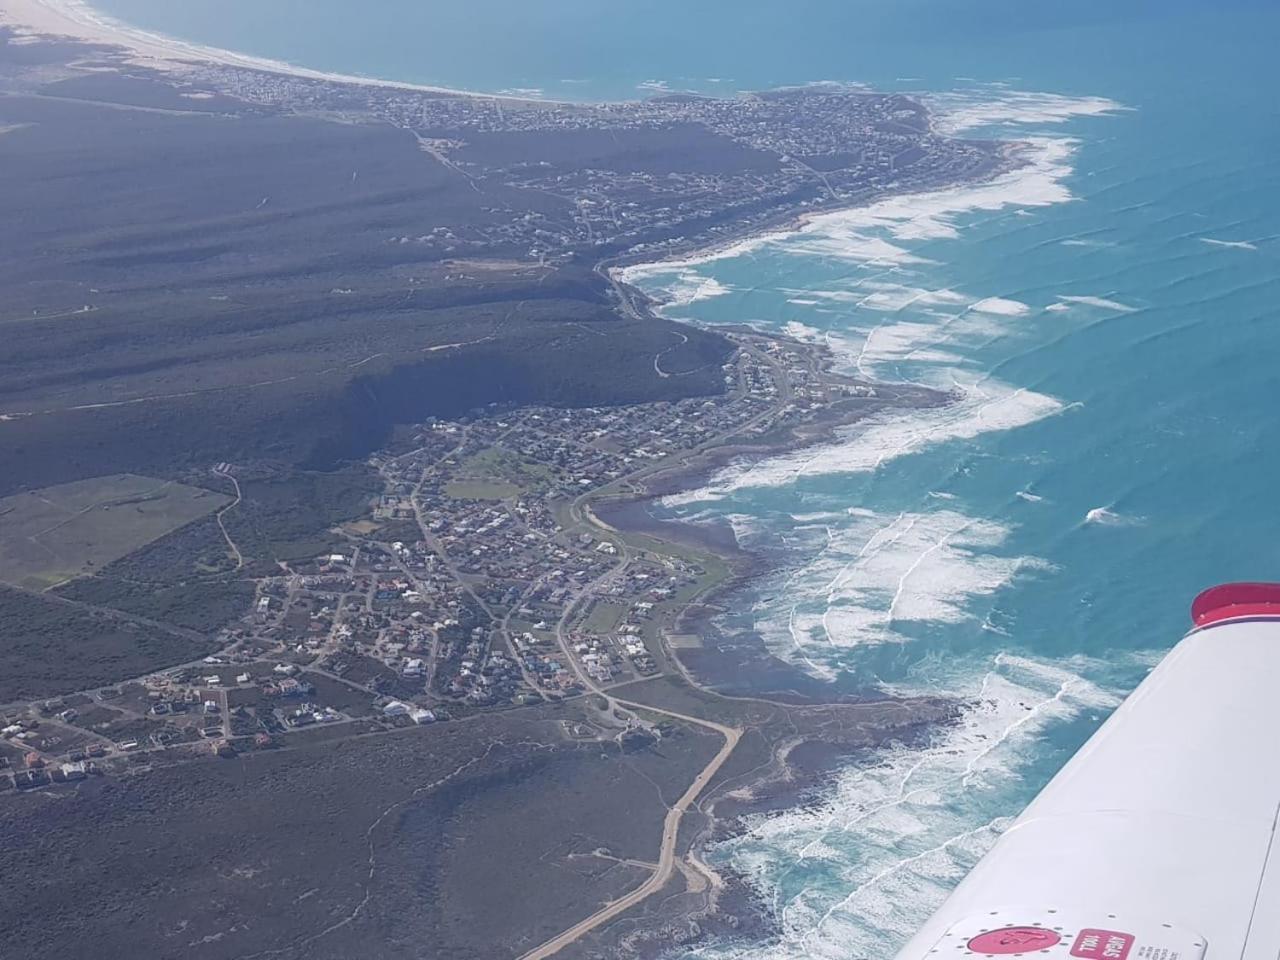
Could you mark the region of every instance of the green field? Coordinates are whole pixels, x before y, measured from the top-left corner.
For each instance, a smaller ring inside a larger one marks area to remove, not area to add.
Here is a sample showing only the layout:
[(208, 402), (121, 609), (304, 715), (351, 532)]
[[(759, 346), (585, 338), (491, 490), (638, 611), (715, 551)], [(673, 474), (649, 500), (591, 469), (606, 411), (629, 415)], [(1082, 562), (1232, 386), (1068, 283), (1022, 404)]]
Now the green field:
[(0, 499), (0, 581), (28, 589), (42, 589), (94, 572), (109, 563), (231, 502), (228, 496), (197, 487), (130, 474), (118, 474), (49, 487)]
[(529, 492), (540, 492), (546, 489), (553, 477), (553, 472), (547, 465), (526, 459), (516, 453), (501, 446), (495, 445), (466, 459), (458, 466), (452, 482), (446, 486), (446, 494), (456, 498), (483, 499), (507, 499)]
[(522, 488), (508, 482), (497, 480), (458, 480), (447, 483), (445, 487), (446, 496), (456, 499), (483, 500), (502, 500), (515, 498), (522, 493)]
[(589, 615), (583, 623), (581, 628), (584, 632), (595, 635), (610, 633), (617, 629), (618, 625), (629, 608), (626, 604), (611, 602), (597, 602), (593, 606)]

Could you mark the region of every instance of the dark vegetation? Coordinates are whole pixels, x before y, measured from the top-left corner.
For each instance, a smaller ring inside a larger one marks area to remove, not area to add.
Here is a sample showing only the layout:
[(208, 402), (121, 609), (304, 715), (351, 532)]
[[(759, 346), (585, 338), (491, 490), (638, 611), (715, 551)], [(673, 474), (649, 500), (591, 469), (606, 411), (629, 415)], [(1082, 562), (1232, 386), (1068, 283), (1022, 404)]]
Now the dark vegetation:
[[(536, 266), (525, 251), (487, 244), (476, 260), (443, 260), (431, 247), (398, 241), (446, 226), (464, 236), (527, 211), (572, 209), (570, 200), (491, 182), (474, 191), (460, 174), (423, 153), (412, 134), (386, 125), (273, 114), (229, 99), (189, 100), (144, 71), (132, 77), (72, 77), (0, 100), (0, 125), (15, 126), (0, 141), (6, 186), (0, 194), (0, 283), (6, 294), (0, 321), (7, 347), (0, 358), (0, 414), (20, 415), (0, 429), (0, 493), (126, 470), (164, 476), (221, 461), (259, 460), (324, 470), (366, 455), (388, 439), (395, 424), (451, 415), (491, 402), (620, 403), (716, 391), (727, 342), (714, 333), (688, 332), (690, 343), (663, 356), (664, 368), (687, 376), (660, 378), (652, 356), (678, 342), (675, 323), (630, 319), (613, 308), (605, 281), (583, 265)], [(13, 46), (0, 34), (0, 76), (41, 45)], [(94, 99), (149, 109), (106, 109)]]
[(371, 499), (382, 489), (376, 471), (358, 464), (328, 472), (292, 471), (283, 475), (268, 474), (240, 479), (243, 501), (224, 516), (228, 531), (246, 557), (258, 565), (307, 559), (348, 542), (330, 531), (331, 527), (368, 513)]
[(214, 647), (213, 643), (58, 600), (0, 586), (0, 702), (42, 698), (99, 686), (207, 655)]
[(103, 606), (187, 629), (209, 633), (244, 615), (254, 595), (254, 584), (248, 581), (200, 580), (169, 585), (127, 582), (99, 576), (72, 581), (56, 591), (63, 597)]
[(269, 949), (282, 959), (417, 958), (484, 960), (518, 955), (639, 882), (640, 872), (591, 854), (601, 847), (618, 857), (650, 858), (658, 843), (665, 808), (716, 750), (716, 737), (681, 730), (657, 748), (620, 755), (613, 744), (565, 741), (558, 719), (582, 719), (574, 707), (564, 706), (503, 713), (385, 735), (153, 769), (147, 776), (91, 780), (66, 793), (9, 795), (0, 825), (0, 866), (8, 882), (0, 886), (0, 935), (27, 955), (80, 956), (89, 939), (99, 960), (142, 956), (221, 960)]
[[(240, 484), (243, 500), (224, 515), (224, 522), (245, 560), (239, 570), (214, 517), (193, 523), (103, 568), (94, 576), (73, 580), (55, 589), (59, 595), (192, 630), (211, 633), (244, 615), (255, 593), (252, 576), (279, 573), (278, 563), (307, 559), (347, 543), (329, 530), (339, 523), (365, 514), (378, 486), (375, 472), (362, 465), (353, 465), (325, 473), (290, 470), (283, 475), (266, 468), (248, 469)], [(204, 477), (209, 486), (231, 485), (222, 478)]]
[[(685, 220), (670, 212), (690, 192), (678, 176), (665, 195), (633, 194), (654, 206), (639, 232), (565, 240), (579, 213), (574, 190), (524, 189), (438, 161), (410, 131), (358, 115), (363, 90), (334, 91), (313, 117), (220, 95), (197, 100), (105, 49), (55, 42), (15, 43), (0, 29), (0, 290), (0, 495), (125, 471), (233, 492), (210, 468), (230, 461), (244, 499), (221, 517), (243, 560), (238, 562), (214, 516), (188, 524), (48, 596), (0, 588), (0, 701), (39, 698), (113, 683), (212, 653), (215, 630), (245, 612), (255, 578), (333, 547), (331, 527), (364, 514), (378, 478), (358, 462), (393, 438), (398, 426), (494, 404), (610, 405), (719, 393), (730, 343), (720, 335), (622, 311), (593, 264), (634, 244), (705, 238), (707, 230), (740, 228), (742, 216), (790, 216), (831, 190), (809, 176), (765, 198), (753, 192), (784, 165), (776, 156), (699, 125), (485, 134), (470, 128), (456, 156), (462, 165), (617, 173), (620, 179), (723, 172), (739, 179), (739, 204), (730, 208), (711, 186)], [(51, 792), (10, 792), (0, 829), (0, 942), (17, 955), (122, 957), (442, 958), (516, 957), (640, 882), (643, 872), (614, 858), (653, 858), (667, 809), (719, 748), (719, 737), (667, 721), (660, 743), (568, 742), (561, 721), (588, 722), (573, 703), (488, 714), (385, 734), (369, 719), (291, 733), (285, 746), (194, 760), (189, 748), (132, 755), (139, 775), (95, 777)], [(698, 711), (754, 726), (716, 783), (744, 782), (770, 760), (776, 743), (802, 727), (843, 748), (870, 744), (885, 715), (712, 701), (678, 682), (659, 681), (627, 692), (653, 706)], [(83, 699), (82, 727), (142, 738), (166, 726)], [(362, 715), (378, 709), (372, 698), (316, 673), (317, 694)], [(344, 678), (397, 691), (401, 679), (375, 659), (351, 661)], [(477, 607), (441, 634), (446, 643), (489, 623)], [(552, 227), (522, 234), (505, 226), (531, 223)], [(92, 77), (66, 66), (87, 57)]]
[[(234, 562), (228, 553), (227, 545), (214, 517), (210, 516), (181, 528), (102, 568), (96, 576), (128, 582), (169, 585), (185, 582), (202, 576), (217, 577), (234, 572)], [(209, 487), (217, 485), (216, 478), (210, 478)]]

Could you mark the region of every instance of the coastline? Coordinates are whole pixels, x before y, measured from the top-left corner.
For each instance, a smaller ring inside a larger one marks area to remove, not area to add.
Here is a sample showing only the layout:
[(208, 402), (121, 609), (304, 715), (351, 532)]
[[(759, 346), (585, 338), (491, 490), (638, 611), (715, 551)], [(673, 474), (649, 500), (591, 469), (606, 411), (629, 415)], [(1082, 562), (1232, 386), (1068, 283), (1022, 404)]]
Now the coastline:
[(561, 102), (552, 99), (519, 97), (318, 70), (279, 60), (186, 41), (164, 34), (136, 28), (96, 10), (84, 0), (0, 0), (0, 26), (8, 27), (21, 35), (59, 37), (90, 44), (117, 46), (128, 53), (130, 62), (161, 71), (171, 72), (199, 64), (264, 72), (321, 82), (464, 97), (509, 103), (555, 104)]
[(761, 223), (750, 224), (712, 241), (694, 239), (675, 243), (656, 257), (649, 251), (620, 255), (603, 260), (594, 268), (618, 288), (625, 288), (625, 298), (632, 303), (638, 301), (659, 310), (662, 304), (643, 292), (636, 283), (636, 278), (693, 267), (749, 253), (769, 243), (784, 240), (821, 227), (823, 222), (857, 211), (869, 211), (880, 202), (924, 198), (993, 183), (1002, 177), (1014, 174), (1033, 163), (1026, 156), (1031, 145), (1024, 140), (987, 140), (999, 145), (989, 168), (967, 179), (928, 190), (903, 193), (886, 190), (826, 202), (812, 209), (782, 213)]
[[(577, 102), (541, 97), (531, 98), (313, 69), (285, 61), (188, 41), (133, 26), (96, 10), (87, 0), (0, 0), (0, 26), (14, 30), (18, 35), (60, 37), (87, 44), (115, 46), (125, 52), (130, 63), (163, 72), (176, 72), (200, 66), (253, 71), (320, 83), (474, 99), (512, 105), (573, 107)], [(1033, 163), (1027, 156), (1031, 144), (1018, 139), (979, 140), (996, 146), (984, 168), (956, 181), (908, 193), (885, 188), (819, 201), (811, 209), (785, 210), (759, 221), (743, 224), (712, 240), (705, 237), (678, 238), (664, 249), (628, 251), (600, 259), (592, 268), (614, 289), (626, 311), (659, 313), (661, 305), (638, 289), (632, 278), (698, 265), (748, 252), (762, 245), (818, 228), (823, 220), (874, 208), (878, 203), (944, 195), (950, 191), (990, 184)], [(933, 133), (942, 130), (932, 107), (923, 101)], [(962, 127), (944, 135), (964, 140)], [(777, 90), (796, 89), (785, 85)]]
[[(730, 607), (737, 591), (747, 590), (769, 557), (743, 550), (734, 537), (732, 550), (715, 551), (714, 540), (699, 523), (654, 517), (647, 508), (658, 499), (704, 487), (717, 471), (737, 459), (762, 460), (832, 441), (844, 429), (887, 409), (922, 409), (954, 402), (958, 395), (920, 389), (922, 394), (933, 393), (935, 398), (881, 402), (876, 409), (847, 416), (840, 411), (824, 410), (813, 424), (794, 429), (785, 436), (750, 444), (729, 444), (692, 457), (685, 463), (646, 478), (644, 491), (597, 508), (626, 532), (649, 534), (662, 530), (688, 544), (704, 544), (732, 567), (731, 576), (688, 604), (677, 619), (676, 633), (701, 634), (708, 642), (677, 657), (688, 672), (714, 691), (730, 695), (761, 694), (789, 703), (846, 702), (862, 699), (858, 690), (837, 691), (829, 680), (819, 680), (796, 668), (775, 669), (783, 663), (767, 651), (762, 637), (750, 630), (739, 635), (736, 643), (727, 643), (714, 621)], [(950, 214), (1010, 205), (1028, 207), (1059, 203), (1073, 198), (1061, 182), (1076, 141), (1062, 136), (989, 141), (1000, 145), (989, 168), (974, 177), (933, 189), (901, 193), (891, 191), (778, 217), (773, 223), (753, 225), (709, 244), (689, 241), (656, 258), (618, 257), (603, 270), (628, 306), (638, 302), (648, 314), (690, 323), (664, 314), (664, 302), (646, 293), (636, 282), (642, 277), (669, 273), (750, 252), (770, 242), (795, 237), (850, 216), (875, 222), (880, 208), (886, 211), (885, 221), (892, 222), (915, 203), (926, 208), (920, 219), (931, 236), (951, 234)], [(1110, 100), (1090, 105), (1089, 114), (1123, 108)], [(909, 385), (868, 381), (879, 391), (911, 389)], [(826, 355), (824, 368), (830, 372), (836, 361), (826, 346), (817, 346)], [(734, 327), (716, 324), (710, 328), (733, 331)], [(945, 135), (963, 135), (963, 125)], [(978, 191), (978, 197), (964, 198), (965, 191)], [(932, 128), (938, 120), (930, 106)], [(767, 336), (790, 339), (770, 330)]]
[[(732, 442), (706, 449), (644, 477), (641, 490), (589, 500), (587, 513), (599, 524), (621, 534), (645, 537), (712, 555), (726, 565), (729, 572), (722, 580), (688, 601), (677, 615), (671, 633), (702, 636), (701, 646), (668, 651), (668, 655), (694, 683), (720, 695), (764, 697), (779, 703), (804, 704), (865, 702), (869, 697), (865, 691), (841, 690), (770, 654), (759, 635), (747, 633), (730, 640), (714, 622), (767, 569), (770, 559), (766, 553), (742, 548), (732, 530), (722, 526), (655, 516), (650, 507), (664, 497), (701, 488), (722, 468), (738, 460), (762, 460), (834, 441), (845, 431), (879, 415), (945, 406), (955, 399), (949, 394), (913, 385), (874, 382), (876, 397), (837, 401), (816, 412), (812, 420), (759, 437), (755, 442)], [(794, 342), (816, 353), (825, 372), (830, 373), (837, 359), (826, 346)], [(770, 333), (769, 338), (787, 343), (790, 338)]]
[(756, 697), (724, 697), (671, 678), (622, 686), (630, 699), (668, 708), (699, 701), (726, 722), (750, 729), (719, 778), (706, 786), (681, 833), (680, 845), (692, 869), (684, 871), (684, 883), (669, 892), (659, 906), (640, 904), (631, 916), (631, 929), (619, 936), (605, 931), (589, 943), (589, 954), (653, 960), (671, 956), (671, 946), (695, 947), (716, 944), (761, 944), (778, 939), (784, 932), (780, 920), (749, 875), (727, 864), (709, 865), (704, 854), (713, 845), (729, 842), (750, 832), (760, 817), (821, 807), (825, 788), (852, 764), (875, 763), (880, 752), (924, 747), (940, 729), (955, 723), (963, 711), (960, 703), (936, 697), (862, 702), (789, 703)]
[[(762, 460), (832, 441), (843, 431), (878, 415), (945, 406), (956, 399), (951, 394), (910, 384), (870, 383), (833, 373), (839, 359), (828, 346), (740, 327), (737, 334), (784, 343), (810, 353), (823, 373), (877, 390), (877, 396), (831, 401), (803, 422), (778, 428), (750, 440), (736, 438), (692, 453), (637, 479), (626, 493), (587, 497), (580, 503), (586, 520), (616, 535), (655, 542), (658, 554), (665, 545), (718, 559), (729, 572), (683, 603), (666, 634), (672, 638), (696, 634), (701, 640), (690, 647), (663, 641), (663, 654), (674, 669), (665, 676), (610, 688), (629, 703), (694, 714), (685, 703), (702, 702), (700, 715), (750, 731), (718, 778), (706, 785), (680, 834), (680, 846), (693, 870), (684, 872), (685, 883), (665, 897), (660, 915), (644, 902), (633, 907), (631, 932), (618, 938), (603, 932), (590, 946), (639, 960), (660, 960), (675, 943), (687, 947), (718, 942), (768, 942), (783, 933), (776, 915), (745, 873), (705, 862), (708, 848), (746, 834), (758, 818), (820, 803), (824, 789), (849, 765), (872, 761), (880, 751), (924, 745), (960, 717), (965, 704), (944, 697), (896, 698), (875, 691), (851, 689), (808, 674), (771, 654), (758, 634), (725, 638), (715, 623), (768, 567), (768, 553), (740, 545), (730, 527), (655, 516), (649, 508), (662, 497), (702, 487), (718, 471), (738, 459)], [(706, 875), (707, 884), (690, 883), (691, 872)]]
[[(944, 393), (917, 391), (916, 398), (881, 398), (874, 403), (834, 404), (811, 421), (753, 442), (736, 442), (709, 449), (645, 478), (643, 492), (617, 501), (603, 512), (619, 522), (620, 529), (679, 543), (681, 536), (729, 561), (732, 574), (684, 606), (675, 619), (677, 631), (710, 635), (719, 606), (753, 581), (766, 559), (730, 544), (721, 530), (711, 534), (693, 524), (659, 520), (648, 514), (647, 505), (663, 495), (700, 486), (723, 465), (740, 458), (764, 459), (829, 441), (842, 430), (890, 408), (905, 410), (948, 402)], [(191, 45), (127, 28), (117, 28), (78, 1), (0, 0), (0, 15), (15, 7), (43, 10), (52, 20), (85, 30), (78, 38), (87, 42), (120, 44), (149, 66), (167, 69), (198, 61), (231, 68), (261, 70), (323, 82), (391, 88), (505, 101), (518, 99), (307, 70), (284, 63)], [(776, 751), (766, 772), (743, 788), (753, 792), (749, 800), (734, 799), (725, 818), (713, 812), (726, 785), (712, 784), (704, 797), (707, 832), (691, 841), (693, 851), (740, 828), (743, 816), (800, 804), (837, 767), (895, 740), (896, 735), (890, 727), (876, 743), (856, 745), (808, 739), (770, 744)], [(640, 259), (652, 253), (635, 254), (635, 263), (597, 270), (627, 286), (624, 302), (639, 295), (643, 314), (661, 313), (661, 305), (628, 285), (627, 277), (710, 261), (805, 230), (822, 218), (868, 209), (881, 200), (912, 197), (886, 190), (866, 196), (848, 197), (813, 209), (780, 213), (773, 221), (748, 225), (710, 245), (690, 240), (682, 251), (677, 243), (666, 254), (675, 259)], [(778, 705), (849, 706), (859, 701), (814, 678), (800, 683), (800, 671), (781, 671), (761, 643), (716, 648), (714, 656), (701, 652), (692, 658), (700, 662), (690, 670), (715, 693), (725, 692), (727, 680), (739, 684), (729, 692), (763, 695)], [(968, 188), (1018, 169), (1017, 142), (1007, 143), (980, 176), (943, 186), (928, 194)], [(752, 893), (737, 879), (738, 893), (726, 897), (725, 916), (742, 912), (729, 901), (740, 895), (745, 908)], [(945, 711), (922, 710), (917, 722), (921, 736), (942, 721), (932, 714)], [(901, 385), (876, 384), (877, 389), (892, 390)], [(672, 653), (672, 658), (689, 667), (682, 654)]]
[[(662, 314), (662, 304), (636, 287), (632, 280), (647, 273), (657, 273), (722, 259), (818, 226), (824, 219), (870, 210), (882, 202), (906, 202), (989, 184), (1026, 166), (1026, 142), (1003, 140), (980, 170), (951, 183), (912, 193), (899, 193), (887, 187), (815, 203), (811, 209), (786, 209), (762, 221), (743, 224), (715, 239), (693, 237), (676, 241), (664, 250), (631, 251), (599, 261), (594, 268), (614, 286), (625, 306), (644, 318)], [(32, 34), (66, 36), (85, 43), (116, 45), (136, 58), (136, 63), (162, 70), (200, 64), (265, 72), (332, 84), (405, 90), (507, 102), (554, 104), (553, 100), (534, 100), (316, 70), (280, 61), (189, 42), (133, 27), (98, 12), (85, 0), (0, 0), (0, 21)], [(644, 505), (673, 492), (695, 488), (728, 463), (741, 457), (764, 459), (832, 440), (842, 427), (850, 426), (902, 400), (897, 397), (847, 409), (823, 411), (813, 422), (788, 431), (786, 436), (728, 445), (709, 450), (646, 479), (645, 493), (613, 506), (613, 510), (629, 509), (630, 532), (664, 535), (697, 546), (705, 546), (732, 563), (733, 575), (712, 593), (689, 605), (679, 618), (680, 626), (694, 632), (707, 628), (717, 599), (751, 579), (761, 559), (738, 549), (731, 535), (709, 538), (707, 530), (673, 521), (660, 521), (648, 515)], [(915, 399), (902, 402), (902, 407), (931, 406), (944, 400), (922, 401), (923, 391)], [(731, 672), (731, 665), (706, 668), (718, 673)], [(897, 385), (877, 384), (877, 389), (892, 390)]]

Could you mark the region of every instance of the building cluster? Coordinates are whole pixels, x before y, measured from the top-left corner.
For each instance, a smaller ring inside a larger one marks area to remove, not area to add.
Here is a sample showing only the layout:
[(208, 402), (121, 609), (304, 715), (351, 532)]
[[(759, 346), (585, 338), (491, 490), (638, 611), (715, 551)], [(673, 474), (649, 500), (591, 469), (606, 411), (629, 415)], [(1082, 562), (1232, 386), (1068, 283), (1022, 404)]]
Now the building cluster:
[(829, 372), (825, 350), (812, 344), (743, 331), (732, 334), (740, 347), (724, 366), (726, 392), (721, 396), (611, 408), (490, 408), (456, 420), (423, 422), (370, 462), (385, 482), (369, 520), (347, 525), (324, 552), (259, 580), (257, 594), (243, 619), (223, 632), (223, 652), (128, 683), (26, 705), (0, 717), (0, 787), (32, 787), (93, 774), (105, 765), (146, 763), (156, 753), (183, 749), (225, 756), (246, 749), (269, 749), (285, 738), (344, 736), (348, 730), (423, 724), (473, 711), (573, 696), (671, 670), (666, 639), (685, 603), (700, 593), (709, 574), (700, 553), (639, 547), (594, 518), (593, 505), (642, 486), (645, 476), (687, 463), (701, 451), (804, 424), (833, 402), (875, 397), (871, 387)]
[(416, 134), (424, 151), (477, 183), (501, 185), (538, 202), (496, 198), (480, 217), (437, 223), (421, 234), (388, 236), (389, 243), (422, 245), (438, 256), (480, 255), (487, 251), (550, 260), (581, 254), (631, 255), (711, 242), (817, 206), (860, 202), (877, 195), (922, 190), (961, 182), (995, 169), (1001, 158), (991, 143), (944, 137), (933, 130), (927, 108), (909, 97), (832, 84), (721, 98), (681, 95), (607, 104), (573, 104), (457, 95), (375, 85), (355, 85), (220, 67), (207, 69), (207, 82), (248, 102), (271, 108), (385, 121)]

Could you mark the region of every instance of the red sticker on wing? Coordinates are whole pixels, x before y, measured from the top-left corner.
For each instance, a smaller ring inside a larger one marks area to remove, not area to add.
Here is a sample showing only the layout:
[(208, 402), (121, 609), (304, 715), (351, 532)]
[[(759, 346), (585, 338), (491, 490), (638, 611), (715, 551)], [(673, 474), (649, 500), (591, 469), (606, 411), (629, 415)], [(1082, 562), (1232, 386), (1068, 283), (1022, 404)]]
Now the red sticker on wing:
[(1086, 928), (1080, 931), (1070, 950), (1071, 956), (1088, 960), (1126, 960), (1135, 942), (1134, 935), (1110, 930)]
[(1050, 948), (1059, 943), (1062, 937), (1055, 932), (1041, 927), (1025, 926), (1013, 926), (985, 932), (968, 940), (967, 947), (972, 952), (989, 955), (1009, 955), (1027, 953)]

